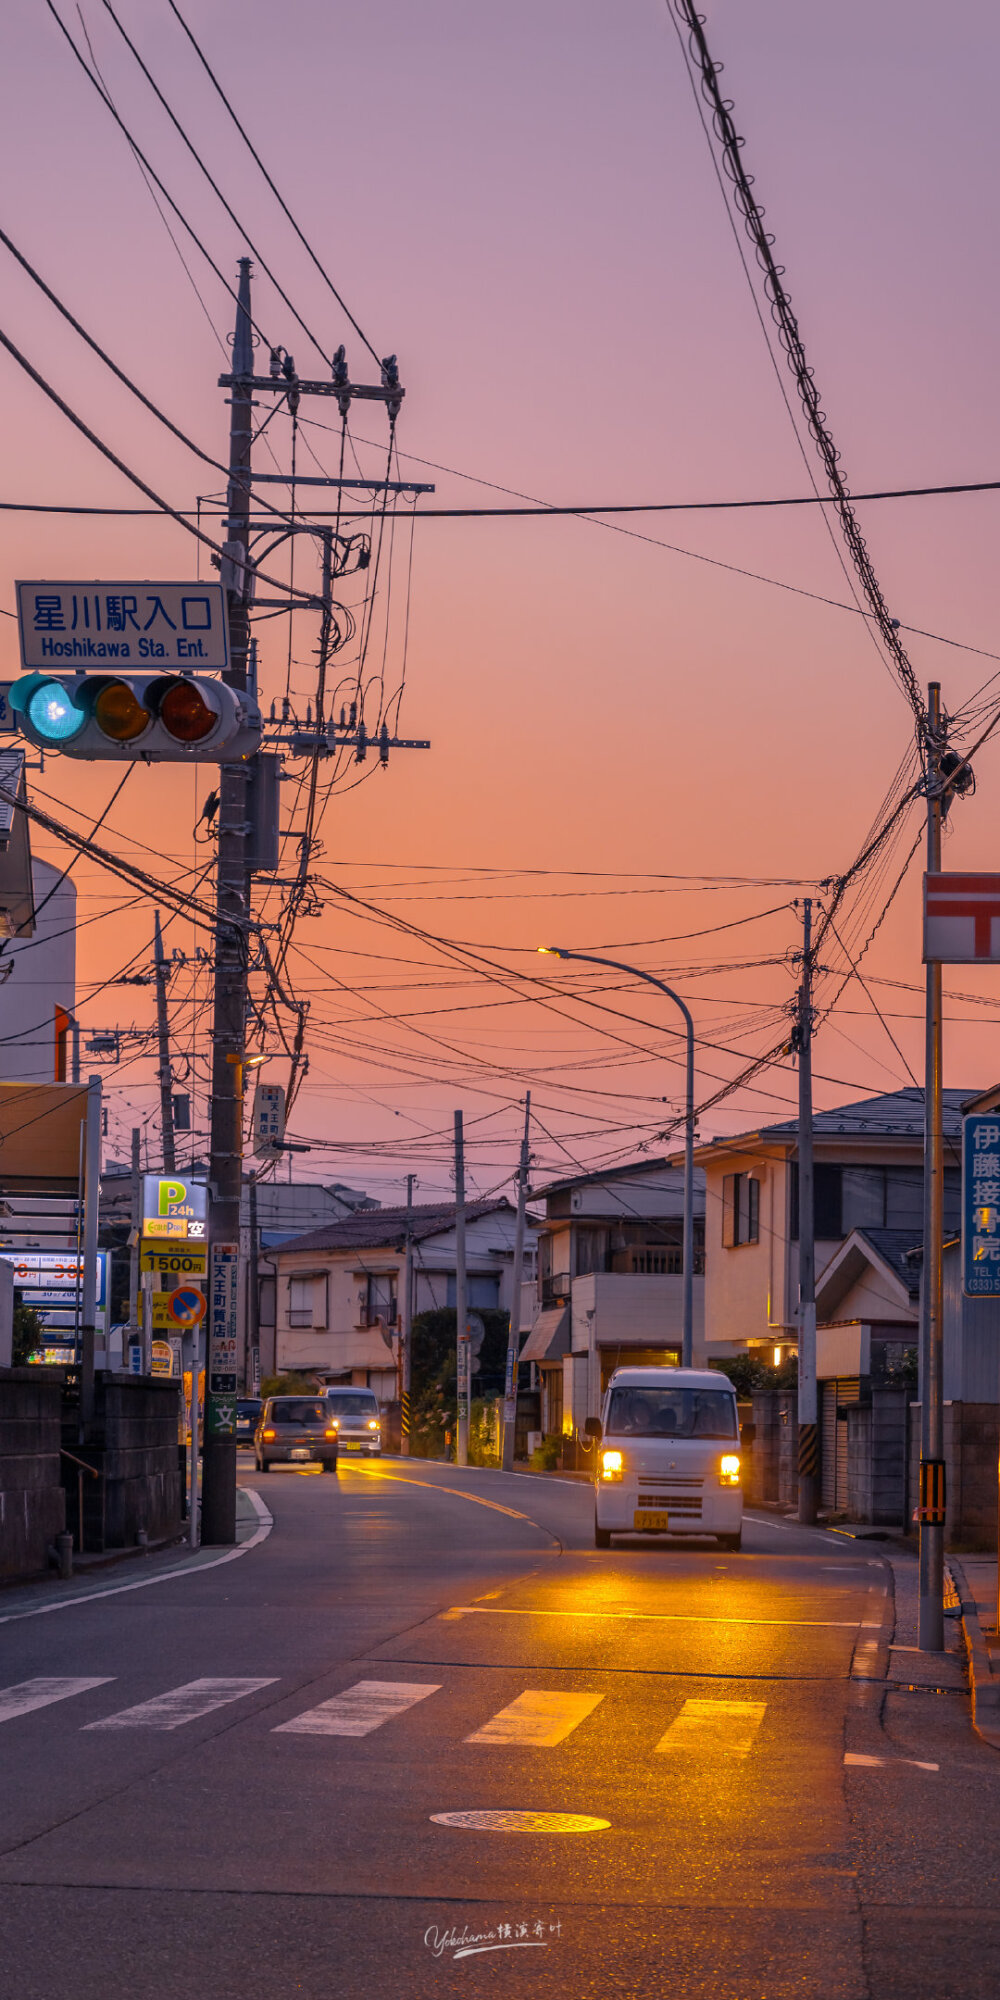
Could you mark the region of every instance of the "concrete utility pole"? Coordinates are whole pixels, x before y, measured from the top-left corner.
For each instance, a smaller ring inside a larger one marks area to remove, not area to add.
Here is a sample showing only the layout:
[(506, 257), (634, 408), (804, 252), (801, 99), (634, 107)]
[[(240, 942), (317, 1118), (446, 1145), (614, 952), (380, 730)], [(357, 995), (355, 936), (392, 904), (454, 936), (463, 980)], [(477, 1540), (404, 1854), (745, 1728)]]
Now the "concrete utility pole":
[(139, 1315), (140, 1307), (140, 1246), (142, 1227), (141, 1128), (131, 1128), (131, 1201), (132, 1239), (130, 1246), (129, 1326), (131, 1334), (141, 1335)]
[(160, 915), (157, 910), (154, 914), (154, 951), (155, 965), (160, 1104), (161, 1112), (161, 1131), (164, 1175), (171, 1176), (175, 1173), (175, 1151), (173, 1117), (173, 1081), (170, 1054), (167, 996), (168, 966), (163, 950)]
[(244, 1374), (247, 1393), (252, 1397), (259, 1396), (261, 1375), (259, 1295), (259, 1242), (257, 1176), (255, 1172), (250, 1176), (248, 1192), (249, 1220), (249, 1253), (246, 1301), (247, 1353)]
[(95, 1355), (99, 1210), (102, 1140), (102, 1084), (99, 1076), (91, 1076), (88, 1081), (84, 1153), (84, 1211), (81, 1337), (80, 1416), (84, 1430), (93, 1422), (95, 1402)]
[[(924, 1104), (923, 1275), (920, 1304), (919, 1380), (921, 1420), (921, 1448), (918, 1517), (919, 1527), (919, 1581), (918, 1642), (921, 1650), (944, 1651), (943, 1595), (944, 1543), (943, 1325), (942, 1249), (943, 1235), (942, 984), (941, 961), (926, 962), (926, 1038)], [(941, 759), (945, 741), (939, 683), (930, 683), (925, 733), (927, 806), (927, 872), (938, 873), (941, 867), (942, 801)]]
[(529, 1136), (530, 1132), (530, 1091), (525, 1096), (525, 1119), (517, 1175), (517, 1203), (511, 1304), (505, 1379), (502, 1452), (502, 1468), (509, 1471), (513, 1467), (516, 1423), (517, 1377), (520, 1342), (521, 1290), (523, 1269), (526, 1201), (530, 1164)]
[(677, 1005), (685, 1021), (686, 1046), (685, 1139), (682, 1250), (683, 1276), (682, 1299), (682, 1366), (693, 1367), (693, 1302), (694, 1246), (693, 1210), (694, 1200), (694, 1142), (695, 1124), (694, 1091), (694, 1024), (690, 1011), (679, 995), (662, 981), (640, 968), (594, 955), (557, 947), (537, 947), (541, 954), (609, 967), (643, 980), (663, 993)]
[(401, 1455), (410, 1455), (412, 1352), (413, 1259), (412, 1255), (413, 1189), (416, 1177), (411, 1173), (407, 1177), (406, 1219), (401, 1319), (400, 1352)]
[(457, 1431), (456, 1462), (460, 1467), (468, 1464), (468, 1446), (471, 1344), (468, 1326), (467, 1298), (463, 1113), (459, 1110), (454, 1113), (456, 1265), (456, 1351), (457, 1373)]
[[(218, 1254), (221, 1246), (238, 1246), (242, 1161), (242, 1098), (246, 1008), (249, 887), (246, 839), (249, 765), (224, 762), (220, 768), (208, 1228), (210, 1266), (209, 1307), (206, 1328), (206, 1384), (202, 1489), (202, 1540), (207, 1544), (235, 1543), (236, 1478), (235, 1393), (230, 1393), (228, 1375), (213, 1369), (213, 1334), (235, 1339), (235, 1325), (216, 1313), (214, 1276), (225, 1268)], [(241, 692), (247, 685), (249, 638), (252, 392), (253, 362), (249, 258), (240, 258), (237, 313), (232, 358), (226, 572), (230, 658), (224, 681)]]
[(799, 1343), (798, 1352), (798, 1519), (807, 1526), (816, 1522), (819, 1496), (819, 1438), (816, 1363), (815, 1228), (811, 1046), (812, 1026), (812, 898), (803, 899), (803, 933), (802, 970), (793, 1043), (798, 1055), (798, 1130)]

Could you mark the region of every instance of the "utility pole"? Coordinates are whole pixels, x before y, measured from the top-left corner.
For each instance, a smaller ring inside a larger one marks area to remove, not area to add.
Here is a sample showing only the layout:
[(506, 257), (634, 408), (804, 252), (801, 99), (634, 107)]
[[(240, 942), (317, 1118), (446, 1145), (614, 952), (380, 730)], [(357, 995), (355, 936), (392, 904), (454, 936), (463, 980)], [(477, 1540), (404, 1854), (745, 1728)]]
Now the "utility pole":
[(401, 1348), (400, 1361), (401, 1455), (410, 1455), (412, 1355), (413, 1258), (412, 1253), (413, 1201), (414, 1174), (407, 1174), (406, 1223), (404, 1258), (402, 1309), (400, 1344)]
[[(235, 1543), (236, 1482), (235, 1377), (213, 1366), (216, 1341), (235, 1339), (235, 1319), (228, 1306), (236, 1293), (223, 1276), (238, 1253), (242, 1162), (242, 1100), (246, 1005), (249, 879), (246, 842), (248, 764), (224, 763), (220, 766), (208, 1226), (210, 1277), (206, 1345), (206, 1384), (202, 1489), (202, 1541), (207, 1544)], [(237, 310), (230, 383), (230, 444), (226, 534), (229, 665), (223, 679), (240, 692), (247, 687), (249, 637), (252, 392), (253, 362), (249, 258), (240, 258)]]
[(809, 1526), (816, 1522), (819, 1496), (819, 1439), (817, 1385), (815, 1270), (815, 1222), (811, 1045), (813, 1015), (812, 1004), (812, 898), (803, 899), (803, 932), (802, 969), (793, 1044), (798, 1056), (798, 1125), (797, 1129), (799, 1274), (798, 1414), (798, 1520)]
[(255, 1171), (250, 1177), (248, 1192), (249, 1220), (249, 1255), (246, 1303), (247, 1343), (248, 1351), (245, 1372), (245, 1384), (247, 1392), (251, 1397), (259, 1396), (261, 1375), (259, 1289), (259, 1242), (257, 1176)]
[(161, 1130), (164, 1174), (171, 1177), (175, 1172), (175, 1151), (173, 1117), (173, 1079), (170, 1059), (169, 1024), (167, 1001), (167, 984), (169, 973), (163, 949), (160, 916), (158, 909), (154, 914), (154, 943), (160, 1100), (161, 1114)]
[(139, 1316), (140, 1304), (140, 1245), (142, 1230), (142, 1191), (140, 1146), (141, 1142), (140, 1128), (131, 1128), (131, 1211), (132, 1227), (130, 1248), (129, 1325), (130, 1332), (138, 1337), (141, 1333)]
[(511, 1306), (505, 1379), (501, 1468), (509, 1472), (513, 1466), (516, 1426), (517, 1377), (520, 1342), (521, 1293), (523, 1269), (526, 1201), (530, 1164), (529, 1136), (530, 1132), (530, 1092), (526, 1092), (524, 1128), (517, 1173), (517, 1201)]
[(459, 1109), (454, 1113), (456, 1264), (457, 1416), (456, 1464), (465, 1467), (468, 1462), (469, 1396), (470, 1388), (470, 1339), (468, 1325), (466, 1259), (463, 1113)]
[(93, 1420), (95, 1404), (95, 1356), (99, 1211), (102, 1140), (102, 1084), (99, 1076), (91, 1076), (88, 1080), (84, 1152), (84, 1207), (80, 1394), (80, 1419), (84, 1433)]
[[(920, 1304), (919, 1381), (921, 1420), (919, 1498), (919, 1580), (918, 1643), (921, 1651), (944, 1651), (943, 1599), (945, 1474), (943, 1439), (943, 1296), (942, 1273), (943, 1208), (942, 1020), (942, 972), (940, 960), (926, 964), (926, 1022), (924, 1103), (923, 1270)], [(940, 873), (943, 810), (941, 758), (945, 740), (939, 683), (930, 683), (925, 731), (927, 815), (927, 873)]]

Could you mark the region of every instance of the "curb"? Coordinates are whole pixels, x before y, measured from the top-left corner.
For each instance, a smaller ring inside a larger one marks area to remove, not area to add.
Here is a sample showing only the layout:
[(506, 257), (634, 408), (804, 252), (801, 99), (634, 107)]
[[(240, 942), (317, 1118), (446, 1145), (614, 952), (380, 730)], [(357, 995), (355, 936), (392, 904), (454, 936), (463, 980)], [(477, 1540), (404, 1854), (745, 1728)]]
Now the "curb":
[(950, 1554), (947, 1563), (955, 1581), (960, 1602), (962, 1629), (967, 1653), (972, 1701), (972, 1718), (975, 1731), (992, 1747), (1000, 1751), (1000, 1678), (993, 1671), (983, 1635), (974, 1597), (970, 1590), (960, 1561)]

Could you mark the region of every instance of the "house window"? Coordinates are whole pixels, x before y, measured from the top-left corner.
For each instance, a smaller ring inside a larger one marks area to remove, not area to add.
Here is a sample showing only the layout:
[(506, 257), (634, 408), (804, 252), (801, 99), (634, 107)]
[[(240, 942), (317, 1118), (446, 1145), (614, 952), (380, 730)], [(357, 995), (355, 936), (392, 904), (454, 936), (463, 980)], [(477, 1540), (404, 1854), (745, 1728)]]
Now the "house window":
[(313, 1323), (313, 1280), (311, 1276), (292, 1276), (289, 1281), (289, 1324), (293, 1327), (311, 1327)]
[[(468, 1274), (466, 1282), (467, 1294), (467, 1309), (479, 1311), (497, 1309), (499, 1301), (499, 1275), (480, 1275)], [(454, 1309), (457, 1305), (457, 1281), (454, 1273), (449, 1273), (447, 1280), (447, 1305)]]
[(386, 1326), (394, 1326), (397, 1318), (396, 1273), (368, 1273), (366, 1283), (365, 1324), (371, 1327), (378, 1319)]
[(759, 1180), (746, 1172), (724, 1176), (723, 1184), (723, 1246), (736, 1247), (743, 1244), (756, 1243), (759, 1239)]
[(289, 1277), (289, 1326), (295, 1328), (325, 1329), (328, 1323), (327, 1308), (327, 1275), (323, 1273), (298, 1274)]
[[(814, 1234), (817, 1241), (836, 1241), (844, 1237), (844, 1170), (838, 1165), (827, 1163), (817, 1163), (814, 1168)], [(791, 1209), (790, 1224), (790, 1239), (797, 1242), (799, 1235), (799, 1178), (797, 1162), (792, 1162), (790, 1180)]]

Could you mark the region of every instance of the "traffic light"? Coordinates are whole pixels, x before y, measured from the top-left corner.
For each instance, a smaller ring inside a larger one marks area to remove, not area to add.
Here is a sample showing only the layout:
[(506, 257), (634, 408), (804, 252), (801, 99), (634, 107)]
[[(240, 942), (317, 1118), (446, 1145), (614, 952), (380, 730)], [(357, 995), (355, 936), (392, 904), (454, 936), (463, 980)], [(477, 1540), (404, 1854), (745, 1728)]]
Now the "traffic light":
[(258, 704), (249, 694), (232, 688), (220, 679), (182, 674), (79, 674), (53, 675), (33, 671), (12, 684), (9, 700), (23, 734), (36, 746), (84, 760), (130, 758), (146, 761), (243, 761), (259, 748), (262, 724)]

